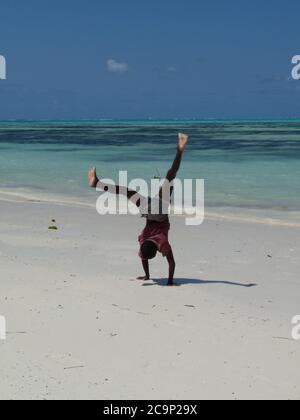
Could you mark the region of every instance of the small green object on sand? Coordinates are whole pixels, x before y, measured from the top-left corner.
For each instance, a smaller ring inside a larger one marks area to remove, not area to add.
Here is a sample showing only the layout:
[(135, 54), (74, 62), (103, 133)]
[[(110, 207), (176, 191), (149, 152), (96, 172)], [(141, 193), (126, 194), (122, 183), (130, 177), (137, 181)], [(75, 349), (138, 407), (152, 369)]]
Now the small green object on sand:
[(57, 230), (59, 229), (55, 226), (50, 226), (49, 225), (48, 230)]

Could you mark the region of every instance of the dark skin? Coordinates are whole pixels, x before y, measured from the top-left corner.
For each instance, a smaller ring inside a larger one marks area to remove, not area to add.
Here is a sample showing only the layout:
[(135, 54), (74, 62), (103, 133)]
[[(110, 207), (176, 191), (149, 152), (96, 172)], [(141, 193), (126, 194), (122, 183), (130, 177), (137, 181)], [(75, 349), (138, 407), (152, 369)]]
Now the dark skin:
[[(134, 199), (134, 204), (138, 207), (140, 207), (142, 197), (135, 191), (123, 187), (104, 184), (98, 179), (96, 172), (96, 168), (92, 168), (88, 175), (89, 180), (89, 184), (91, 188), (100, 188), (106, 191), (110, 190), (117, 195), (125, 195), (129, 201)], [(170, 189), (170, 183), (176, 178), (178, 170), (179, 170), (183, 153), (185, 149), (188, 139), (186, 135), (180, 133), (178, 137), (178, 143), (177, 152), (175, 158), (171, 167), (167, 173), (166, 178), (166, 183), (160, 188), (159, 196), (162, 197), (164, 192), (167, 191), (166, 188)], [(169, 265), (168, 286), (174, 286), (174, 279), (175, 269), (176, 265), (172, 249), (166, 257)], [(142, 265), (146, 276), (138, 277), (138, 280), (143, 280), (145, 281), (150, 280), (150, 275), (149, 260), (142, 260)], [(171, 188), (170, 195), (172, 194), (172, 186)]]
[(174, 258), (172, 248), (171, 250), (167, 256), (167, 260), (169, 265), (169, 271), (168, 286), (173, 286), (174, 284), (174, 280), (173, 282), (175, 270), (176, 265), (175, 260)]
[(145, 281), (150, 280), (150, 273), (149, 264), (149, 260), (142, 260), (142, 263), (145, 274), (145, 276), (138, 277), (137, 279), (139, 280), (143, 280)]
[[(169, 265), (169, 274), (167, 286), (173, 286), (174, 284), (174, 277), (175, 269), (176, 265), (173, 253), (172, 249), (166, 257)], [(150, 280), (149, 260), (142, 260), (142, 263), (145, 274), (145, 276), (137, 277), (139, 278), (136, 279), (145, 281)]]

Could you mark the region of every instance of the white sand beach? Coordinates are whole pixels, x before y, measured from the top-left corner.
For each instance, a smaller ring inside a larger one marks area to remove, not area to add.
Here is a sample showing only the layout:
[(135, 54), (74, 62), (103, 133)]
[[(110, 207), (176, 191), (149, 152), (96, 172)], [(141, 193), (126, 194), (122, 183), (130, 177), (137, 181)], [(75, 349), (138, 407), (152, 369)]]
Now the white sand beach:
[[(151, 264), (153, 281), (145, 283), (134, 279), (143, 272), (137, 254), (137, 237), (144, 223), (142, 219), (131, 217), (99, 216), (94, 209), (41, 203), (1, 201), (0, 208), (0, 314), (6, 317), (8, 338), (0, 343), (0, 399), (267, 399), (300, 399), (300, 341), (294, 341), (291, 336), (293, 315), (300, 314), (300, 259), (299, 227), (208, 218), (201, 227), (188, 228), (181, 217), (172, 217), (171, 238), (177, 262), (176, 278), (181, 287), (166, 288), (167, 263), (160, 257)], [(47, 231), (52, 219), (56, 219), (57, 231)]]

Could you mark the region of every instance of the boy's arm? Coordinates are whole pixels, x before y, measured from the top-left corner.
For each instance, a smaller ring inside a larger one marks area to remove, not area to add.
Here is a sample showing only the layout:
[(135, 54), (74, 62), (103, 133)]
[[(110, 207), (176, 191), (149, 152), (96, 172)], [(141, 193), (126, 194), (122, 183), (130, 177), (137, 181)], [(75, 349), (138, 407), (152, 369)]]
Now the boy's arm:
[(138, 277), (138, 280), (148, 280), (150, 279), (149, 262), (148, 260), (142, 260), (142, 262), (143, 268), (145, 272), (145, 276), (143, 277)]
[(172, 249), (171, 249), (168, 255), (167, 254), (167, 258), (169, 265), (169, 275), (168, 284), (169, 286), (173, 286), (174, 283), (173, 282), (175, 270), (176, 265)]

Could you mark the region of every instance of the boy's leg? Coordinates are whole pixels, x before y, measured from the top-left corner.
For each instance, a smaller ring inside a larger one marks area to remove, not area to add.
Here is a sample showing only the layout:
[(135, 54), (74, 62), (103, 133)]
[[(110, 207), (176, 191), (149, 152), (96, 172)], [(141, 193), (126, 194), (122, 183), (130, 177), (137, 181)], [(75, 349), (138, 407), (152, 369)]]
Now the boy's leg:
[(107, 192), (111, 189), (111, 193), (112, 191), (117, 195), (124, 195), (129, 200), (133, 201), (136, 206), (140, 208), (141, 202), (143, 199), (144, 201), (144, 197), (140, 195), (137, 191), (129, 190), (128, 188), (119, 186), (117, 185), (111, 185), (103, 183), (97, 176), (96, 169), (95, 167), (90, 170), (88, 174), (88, 178), (89, 184), (91, 188), (98, 188), (103, 190)]
[(178, 172), (179, 171), (183, 153), (185, 149), (186, 145), (188, 141), (188, 136), (184, 134), (180, 133), (179, 133), (178, 137), (178, 141), (177, 152), (175, 158), (171, 167), (168, 171), (166, 176), (166, 180), (164, 184), (162, 186), (159, 193), (160, 198), (163, 199), (164, 197), (164, 201), (169, 202), (173, 191), (173, 186), (169, 186), (176, 177)]
[(188, 136), (184, 134), (180, 133), (179, 133), (178, 137), (178, 141), (177, 152), (174, 160), (172, 165), (167, 174), (166, 179), (170, 182), (172, 181), (176, 178), (178, 170), (179, 170), (182, 158), (182, 155), (185, 149), (186, 145), (188, 141)]
[(96, 188), (99, 181), (99, 180), (96, 173), (96, 169), (94, 166), (88, 173), (88, 178), (89, 186), (92, 188)]

